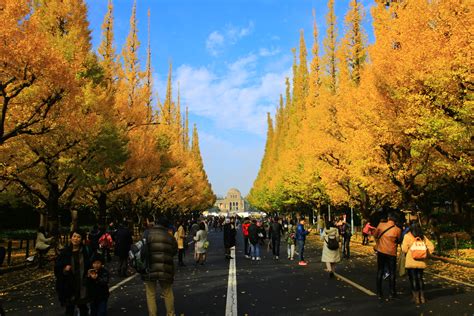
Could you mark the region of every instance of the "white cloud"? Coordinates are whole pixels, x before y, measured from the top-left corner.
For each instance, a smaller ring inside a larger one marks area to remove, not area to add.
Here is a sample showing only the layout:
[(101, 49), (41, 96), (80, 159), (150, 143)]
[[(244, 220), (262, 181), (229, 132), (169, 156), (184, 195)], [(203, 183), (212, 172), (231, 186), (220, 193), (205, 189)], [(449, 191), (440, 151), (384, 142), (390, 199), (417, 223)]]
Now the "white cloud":
[(249, 35), (253, 32), (254, 26), (253, 22), (249, 22), (248, 26), (242, 27), (237, 27), (230, 24), (226, 26), (224, 30), (220, 31), (215, 31), (211, 32), (206, 40), (206, 48), (212, 56), (217, 56), (223, 51), (225, 47), (233, 45), (240, 39)]
[(224, 36), (217, 31), (213, 31), (208, 37), (206, 41), (206, 47), (209, 53), (213, 56), (217, 56), (219, 53), (224, 44)]
[(176, 82), (180, 82), (182, 102), (188, 106), (190, 112), (210, 119), (215, 122), (218, 128), (245, 131), (259, 135), (265, 135), (266, 129), (266, 112), (274, 113), (279, 101), (279, 94), (284, 92), (284, 78), (289, 75), (289, 70), (270, 72), (259, 74), (257, 70), (258, 59), (256, 55), (248, 55), (228, 65), (224, 74), (220, 76), (205, 67), (193, 67), (189, 65), (183, 65), (178, 68), (176, 74)]
[(280, 49), (276, 48), (269, 49), (267, 48), (261, 48), (259, 51), (259, 55), (263, 57), (267, 57), (274, 56), (280, 53)]

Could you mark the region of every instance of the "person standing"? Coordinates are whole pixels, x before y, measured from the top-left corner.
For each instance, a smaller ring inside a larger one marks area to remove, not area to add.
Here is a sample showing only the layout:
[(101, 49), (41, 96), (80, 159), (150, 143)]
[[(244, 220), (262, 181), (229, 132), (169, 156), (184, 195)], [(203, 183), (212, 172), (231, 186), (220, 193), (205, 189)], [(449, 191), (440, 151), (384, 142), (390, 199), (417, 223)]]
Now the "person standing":
[(278, 260), (279, 258), (280, 253), (280, 249), (281, 237), (283, 233), (283, 229), (282, 225), (279, 221), (279, 217), (275, 217), (273, 222), (271, 223), (270, 224), (268, 237), (271, 239), (273, 256), (273, 259)]
[(326, 228), (325, 223), (324, 217), (323, 216), (325, 215), (319, 215), (318, 218), (317, 227), (321, 236), (322, 236), (323, 233), (325, 228)]
[(123, 224), (119, 224), (117, 230), (115, 234), (115, 254), (119, 259), (119, 276), (126, 277), (128, 268), (128, 254), (133, 243), (132, 232)]
[(395, 218), (394, 214), (389, 214), (386, 222), (380, 222), (374, 233), (377, 242), (374, 249), (377, 253), (377, 273), (376, 284), (377, 294), (380, 299), (383, 299), (382, 284), (385, 269), (388, 271), (390, 294), (390, 298), (397, 298), (396, 287), (396, 264), (397, 246), (401, 237), (401, 229), (395, 225)]
[(346, 222), (344, 222), (342, 229), (343, 233), (342, 237), (343, 237), (342, 245), (342, 249), (343, 257), (347, 259), (351, 258), (350, 257), (350, 242), (352, 235), (351, 226)]
[(290, 260), (294, 260), (295, 248), (296, 232), (296, 228), (292, 219), (289, 223), (288, 225), (287, 242), (287, 251), (288, 259)]
[(363, 236), (362, 246), (363, 245), (368, 245), (369, 243), (369, 238), (372, 233), (376, 228), (372, 226), (371, 225), (370, 221), (367, 221), (367, 222), (363, 228), (362, 232)]
[(60, 303), (66, 308), (65, 315), (73, 315), (76, 307), (79, 309), (79, 315), (84, 316), (88, 315), (88, 308), (89, 298), (87, 297), (86, 282), (87, 273), (91, 265), (90, 260), (91, 256), (91, 252), (89, 248), (82, 243), (85, 235), (82, 231), (75, 230), (70, 233), (70, 244), (63, 249), (56, 260), (54, 271), (56, 279), (56, 289)]
[(35, 246), (38, 258), (38, 268), (41, 268), (40, 269), (44, 267), (45, 259), (46, 254), (47, 254), (51, 247), (51, 243), (53, 242), (53, 237), (46, 238), (46, 231), (44, 227), (40, 226), (38, 230), (37, 235)]
[(88, 271), (86, 284), (89, 297), (90, 297), (91, 303), (90, 302), (91, 311), (90, 316), (107, 316), (107, 303), (109, 296), (109, 273), (107, 269), (103, 266), (104, 262), (104, 258), (98, 254), (94, 254), (91, 260), (92, 268)]
[(242, 228), (242, 232), (244, 240), (244, 250), (245, 258), (249, 259), (250, 257), (249, 235), (249, 234), (248, 230), (251, 223), (248, 217), (247, 217), (243, 219), (245, 220), (244, 221), (241, 226)]
[(296, 230), (296, 241), (298, 249), (299, 257), (299, 262), (298, 264), (302, 266), (306, 266), (308, 264), (307, 263), (304, 259), (304, 250), (306, 237), (311, 231), (311, 229), (306, 230), (304, 226), (305, 224), (305, 219), (301, 218)]
[(326, 270), (329, 274), (329, 278), (334, 278), (334, 274), (336, 265), (341, 259), (339, 248), (339, 232), (332, 221), (327, 226), (327, 227), (323, 232), (321, 236), (321, 240), (323, 241), (322, 262), (326, 263)]
[(225, 258), (228, 259), (232, 259), (231, 255), (231, 251), (230, 249), (235, 246), (236, 242), (236, 231), (235, 224), (228, 218), (226, 218), (223, 231), (224, 242), (225, 252)]
[(181, 266), (185, 266), (183, 259), (184, 257), (185, 247), (185, 243), (186, 235), (182, 221), (178, 220), (176, 224), (177, 229), (174, 235), (175, 238), (177, 242), (178, 250), (178, 265)]
[(168, 233), (169, 222), (165, 216), (160, 217), (155, 225), (152, 217), (147, 218), (147, 223), (150, 228), (145, 232), (143, 237), (146, 241), (148, 246), (148, 263), (149, 261), (148, 273), (142, 274), (141, 277), (144, 282), (147, 302), (148, 312), (149, 316), (157, 316), (156, 288), (157, 281), (162, 289), (162, 296), (164, 299), (166, 310), (168, 316), (175, 315), (174, 302), (174, 296), (172, 287), (174, 280), (174, 274), (175, 272), (173, 258), (177, 252), (177, 243), (173, 236)]
[(195, 238), (194, 236), (194, 240), (196, 243), (195, 250), (196, 254), (195, 259), (196, 257), (196, 265), (199, 264), (204, 265), (207, 250), (208, 246), (207, 233), (206, 228), (204, 222), (200, 222), (199, 225), (199, 229), (197, 232)]
[(260, 260), (260, 240), (259, 233), (262, 234), (260, 229), (257, 226), (257, 221), (254, 219), (250, 225), (248, 230), (249, 234), (250, 251), (252, 260)]
[(415, 243), (420, 243), (426, 247), (426, 256), (434, 251), (434, 245), (424, 234), (421, 227), (418, 223), (413, 223), (410, 227), (409, 233), (408, 231), (404, 237), (401, 248), (406, 255), (405, 267), (409, 278), (414, 301), (417, 304), (424, 304), (426, 301), (424, 294), (424, 286), (423, 273), (426, 266), (426, 258), (414, 258), (412, 247)]

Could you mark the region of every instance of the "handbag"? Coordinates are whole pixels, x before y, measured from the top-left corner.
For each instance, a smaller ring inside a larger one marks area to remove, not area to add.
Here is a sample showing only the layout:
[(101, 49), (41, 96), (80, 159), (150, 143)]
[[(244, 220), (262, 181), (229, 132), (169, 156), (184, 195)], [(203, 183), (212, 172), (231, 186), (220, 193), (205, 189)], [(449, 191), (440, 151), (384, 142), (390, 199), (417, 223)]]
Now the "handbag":
[(406, 274), (405, 261), (406, 263), (406, 253), (402, 251), (401, 252), (399, 258), (398, 264), (398, 268), (399, 276), (402, 277)]
[(209, 247), (209, 242), (207, 239), (203, 244), (203, 248), (206, 249), (210, 248)]

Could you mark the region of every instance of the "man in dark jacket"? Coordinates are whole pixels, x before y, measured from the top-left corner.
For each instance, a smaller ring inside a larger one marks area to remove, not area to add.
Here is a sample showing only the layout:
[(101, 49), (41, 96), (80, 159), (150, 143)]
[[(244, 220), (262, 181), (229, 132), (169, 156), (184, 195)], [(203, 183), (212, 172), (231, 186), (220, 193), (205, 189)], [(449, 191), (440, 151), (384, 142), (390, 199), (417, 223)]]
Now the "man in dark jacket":
[(224, 238), (224, 243), (226, 259), (232, 259), (231, 254), (231, 248), (235, 246), (236, 242), (236, 232), (235, 223), (228, 218), (225, 220), (224, 229), (224, 234), (223, 232)]
[(272, 244), (272, 246), (273, 258), (277, 260), (279, 259), (280, 247), (281, 237), (283, 233), (283, 228), (280, 222), (278, 217), (275, 217), (269, 228), (269, 238), (271, 238)]
[(173, 258), (177, 253), (177, 243), (174, 237), (168, 231), (169, 223), (166, 217), (160, 217), (155, 226), (152, 216), (147, 219), (149, 229), (145, 232), (144, 237), (147, 241), (149, 266), (148, 273), (142, 274), (142, 278), (144, 282), (145, 286), (148, 310), (150, 316), (157, 316), (156, 291), (156, 282), (158, 281), (162, 290), (162, 295), (164, 299), (167, 312), (167, 315), (175, 315), (174, 304), (174, 296), (172, 286), (174, 279), (174, 265)]
[(118, 272), (120, 276), (127, 277), (128, 264), (127, 259), (128, 261), (128, 254), (130, 250), (133, 240), (131, 231), (123, 224), (120, 224), (116, 232), (115, 237), (115, 254), (119, 259), (119, 268)]

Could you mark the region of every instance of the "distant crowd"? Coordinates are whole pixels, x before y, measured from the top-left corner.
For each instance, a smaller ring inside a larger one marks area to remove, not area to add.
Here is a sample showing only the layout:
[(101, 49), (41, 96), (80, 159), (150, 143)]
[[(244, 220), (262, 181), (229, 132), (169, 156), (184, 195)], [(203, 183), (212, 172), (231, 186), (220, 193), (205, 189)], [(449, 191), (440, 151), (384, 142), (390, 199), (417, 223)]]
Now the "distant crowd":
[[(222, 233), (224, 249), (223, 257), (227, 260), (233, 259), (231, 250), (237, 245), (237, 232), (241, 231), (243, 238), (243, 257), (252, 261), (260, 261), (264, 250), (272, 253), (273, 260), (280, 260), (282, 243), (286, 248), (285, 254), (289, 261), (297, 260), (297, 265), (306, 266), (305, 253), (306, 238), (314, 229), (309, 228), (304, 218), (294, 219), (283, 217), (259, 218), (220, 217), (198, 218), (183, 217), (172, 223), (165, 217), (154, 218), (150, 216), (145, 220), (145, 230), (139, 241), (135, 244), (131, 230), (125, 222), (111, 223), (106, 227), (96, 225), (88, 232), (77, 230), (71, 231), (69, 244), (62, 249), (56, 259), (54, 269), (58, 298), (65, 310), (65, 315), (73, 315), (78, 310), (80, 315), (107, 315), (110, 272), (104, 265), (112, 260), (112, 253), (117, 257), (118, 265), (116, 272), (120, 277), (127, 277), (132, 274), (130, 266), (140, 273), (145, 286), (149, 315), (157, 315), (156, 294), (156, 284), (160, 284), (168, 315), (174, 315), (174, 297), (172, 287), (175, 272), (174, 255), (178, 255), (178, 266), (185, 266), (185, 257), (187, 252), (192, 252), (192, 261), (195, 266), (204, 265), (207, 259), (207, 253), (210, 246), (209, 232)], [(374, 250), (377, 256), (376, 288), (378, 297), (384, 300), (383, 287), (383, 280), (388, 278), (390, 299), (397, 299), (396, 276), (408, 274), (414, 302), (418, 304), (425, 303), (423, 273), (428, 255), (434, 250), (433, 244), (424, 234), (419, 223), (415, 221), (406, 223), (398, 227), (395, 214), (389, 214), (375, 227), (369, 222), (364, 223), (362, 244), (367, 245), (372, 235), (375, 241)], [(315, 232), (323, 243), (321, 261), (325, 263), (329, 278), (336, 278), (336, 265), (344, 258), (350, 258), (350, 242), (352, 235), (352, 226), (341, 217), (328, 222), (322, 215), (317, 219)], [(54, 243), (54, 237), (47, 237), (47, 233), (42, 226), (38, 231), (36, 244), (39, 267), (44, 267), (45, 255)], [(397, 249), (399, 245), (401, 249), (397, 262)]]

